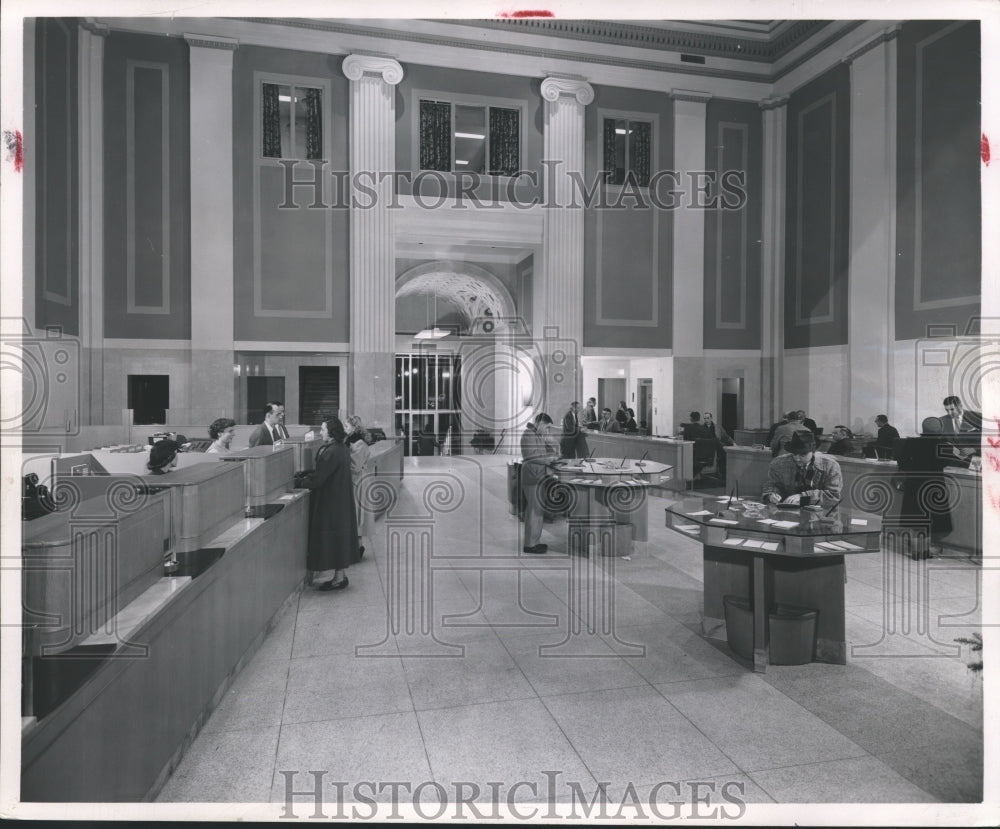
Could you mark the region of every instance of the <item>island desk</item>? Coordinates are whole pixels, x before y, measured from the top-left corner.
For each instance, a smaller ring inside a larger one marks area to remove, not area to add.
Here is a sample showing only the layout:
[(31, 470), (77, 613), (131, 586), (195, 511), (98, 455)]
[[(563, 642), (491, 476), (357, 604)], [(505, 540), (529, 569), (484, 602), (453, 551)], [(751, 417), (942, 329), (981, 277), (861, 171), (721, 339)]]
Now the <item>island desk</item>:
[[(883, 515), (886, 534), (912, 533), (900, 519), (902, 508), (901, 475), (895, 461), (833, 456), (840, 466), (843, 477), (843, 504), (847, 507)], [(983, 547), (982, 537), (983, 519), (982, 505), (983, 493), (981, 473), (958, 467), (947, 467), (942, 474), (953, 527), (952, 531), (940, 537), (940, 542), (946, 549), (977, 560), (981, 560)], [(768, 476), (768, 468), (772, 458), (770, 449), (734, 446), (726, 448), (727, 460), (726, 492), (736, 491), (745, 498), (759, 499)], [(888, 545), (902, 549), (910, 545), (909, 541), (901, 539)]]
[(752, 612), (754, 671), (764, 672), (769, 661), (769, 614), (786, 608), (817, 611), (814, 661), (845, 664), (847, 651), (845, 605), (845, 555), (878, 551), (882, 525), (880, 516), (835, 506), (831, 514), (824, 510), (766, 507), (756, 516), (747, 515), (742, 502), (717, 497), (688, 497), (666, 508), (666, 527), (703, 544), (703, 633), (712, 638), (728, 639), (723, 598), (730, 596), (749, 604)]
[(694, 442), (670, 438), (633, 435), (608, 432), (584, 431), (589, 451), (594, 457), (656, 461), (672, 468), (671, 480), (660, 485), (664, 489), (684, 491), (692, 488), (694, 476), (694, 465), (693, 456)]
[(648, 492), (658, 487), (668, 486), (673, 479), (671, 467), (656, 461), (610, 458), (592, 458), (579, 460), (559, 460), (550, 465), (550, 476), (541, 488), (541, 496), (545, 510), (565, 514), (568, 524), (567, 550), (571, 554), (588, 555), (591, 543), (604, 555), (620, 556), (632, 554), (632, 541), (646, 541), (648, 537)]

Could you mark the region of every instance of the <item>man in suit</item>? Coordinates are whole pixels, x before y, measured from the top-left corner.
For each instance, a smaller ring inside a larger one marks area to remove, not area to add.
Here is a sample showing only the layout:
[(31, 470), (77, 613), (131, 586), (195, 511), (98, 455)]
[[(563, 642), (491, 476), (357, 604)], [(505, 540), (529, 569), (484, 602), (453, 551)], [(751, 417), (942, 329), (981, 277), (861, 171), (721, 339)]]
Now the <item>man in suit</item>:
[(285, 425), (285, 408), (283, 403), (279, 401), (274, 401), (270, 405), (276, 407), (278, 412), (278, 431), (280, 434), (280, 439), (285, 439), (289, 438), (289, 434)]
[(877, 428), (876, 440), (868, 444), (864, 450), (865, 456), (892, 460), (894, 456), (894, 448), (900, 437), (897, 429), (889, 424), (888, 417), (884, 414), (880, 414), (875, 417), (875, 424)]
[(971, 410), (964, 410), (960, 398), (956, 396), (948, 396), (942, 401), (948, 415), (939, 418), (942, 426), (942, 433), (948, 435), (964, 435), (965, 437), (952, 439), (951, 443), (955, 448), (957, 454), (963, 461), (970, 462), (974, 456), (980, 455), (980, 446), (982, 427), (982, 414)]
[(269, 403), (265, 406), (264, 415), (264, 420), (251, 434), (248, 446), (253, 447), (260, 445), (273, 445), (275, 441), (283, 439), (279, 424), (279, 412), (280, 404)]
[(598, 416), (596, 410), (596, 398), (591, 397), (587, 401), (583, 411), (582, 422), (585, 428), (590, 429), (594, 429), (598, 428)]
[(944, 399), (943, 404), (947, 413), (946, 417), (940, 417), (944, 434), (956, 434), (970, 432), (982, 432), (982, 417), (981, 413), (969, 410), (964, 410), (960, 398), (956, 396), (949, 396)]
[(561, 454), (563, 458), (571, 459), (576, 458), (586, 458), (589, 452), (586, 439), (580, 421), (580, 405), (578, 401), (574, 401), (564, 416), (562, 424), (562, 436), (560, 442)]
[(726, 454), (723, 447), (734, 445), (734, 441), (722, 425), (714, 422), (713, 414), (705, 411), (702, 415), (703, 426), (708, 433), (716, 442), (716, 461), (719, 476), (724, 479), (726, 474)]
[(548, 435), (552, 422), (548, 414), (541, 412), (526, 427), (521, 439), (521, 450), (522, 458), (520, 482), (525, 501), (523, 553), (542, 554), (547, 551), (547, 545), (540, 543), (544, 513), (539, 494), (539, 488), (548, 473), (548, 465), (556, 459), (553, 446), (549, 444)]
[(621, 428), (618, 423), (614, 418), (611, 409), (606, 406), (602, 411), (602, 416), (598, 427), (599, 431), (606, 432), (620, 432)]
[(708, 431), (701, 421), (701, 413), (697, 411), (692, 411), (689, 416), (691, 422), (681, 424), (682, 436), (684, 440), (691, 441), (704, 438), (714, 437), (714, 434)]
[(775, 430), (771, 443), (772, 457), (776, 457), (787, 452), (787, 445), (793, 435), (797, 432), (805, 428), (801, 420), (798, 420), (798, 411), (790, 411), (787, 416), (788, 420), (785, 424), (778, 426)]

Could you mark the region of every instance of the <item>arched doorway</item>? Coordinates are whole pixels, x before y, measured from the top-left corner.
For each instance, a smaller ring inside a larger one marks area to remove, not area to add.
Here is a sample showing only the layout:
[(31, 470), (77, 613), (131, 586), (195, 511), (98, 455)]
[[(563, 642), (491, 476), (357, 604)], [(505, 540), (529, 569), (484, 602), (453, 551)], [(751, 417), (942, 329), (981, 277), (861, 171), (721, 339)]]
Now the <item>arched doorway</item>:
[(396, 354), (396, 428), (407, 436), (406, 454), (431, 451), (470, 451), (476, 434), (487, 435), (504, 450), (516, 446), (521, 429), (532, 412), (532, 389), (536, 384), (534, 365), (514, 340), (528, 340), (526, 322), (521, 319), (510, 291), (500, 278), (478, 265), (455, 261), (433, 261), (416, 266), (398, 277), (396, 285), (397, 334), (414, 336), (409, 351)]

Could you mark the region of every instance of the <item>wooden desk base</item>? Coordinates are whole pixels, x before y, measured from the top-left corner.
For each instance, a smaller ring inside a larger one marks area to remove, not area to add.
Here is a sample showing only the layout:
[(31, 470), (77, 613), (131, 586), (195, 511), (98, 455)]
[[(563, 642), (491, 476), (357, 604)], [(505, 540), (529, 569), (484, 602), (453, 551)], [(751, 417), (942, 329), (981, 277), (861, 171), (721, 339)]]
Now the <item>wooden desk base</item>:
[(776, 604), (818, 610), (814, 661), (846, 665), (846, 624), (844, 587), (846, 571), (844, 557), (835, 555), (811, 559), (748, 553), (730, 548), (705, 545), (703, 549), (704, 598), (702, 631), (705, 635), (717, 639), (726, 639), (727, 635), (723, 601), (723, 596), (732, 595), (750, 602), (753, 608), (754, 671), (765, 672), (769, 662), (768, 615)]

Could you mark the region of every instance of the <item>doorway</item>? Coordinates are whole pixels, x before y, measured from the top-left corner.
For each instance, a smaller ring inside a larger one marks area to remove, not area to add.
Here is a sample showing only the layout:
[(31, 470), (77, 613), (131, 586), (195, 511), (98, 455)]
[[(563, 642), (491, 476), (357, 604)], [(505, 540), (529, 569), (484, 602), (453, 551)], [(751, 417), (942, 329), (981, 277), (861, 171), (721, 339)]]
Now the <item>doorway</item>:
[(652, 401), (653, 397), (652, 388), (652, 378), (639, 378), (637, 382), (636, 409), (636, 419), (640, 430), (645, 429), (652, 434)]
[(598, 417), (601, 409), (608, 408), (614, 413), (618, 410), (620, 402), (626, 399), (626, 380), (623, 378), (598, 378)]
[(340, 369), (336, 366), (299, 366), (299, 404), (298, 423), (317, 427), (324, 418), (335, 416), (339, 413)]
[(719, 422), (726, 431), (731, 435), (738, 429), (743, 427), (743, 390), (744, 378), (718, 378), (719, 394)]
[(161, 425), (166, 423), (166, 413), (169, 408), (169, 375), (127, 375), (127, 407), (132, 410), (132, 423), (136, 425), (156, 424)]
[(281, 376), (255, 376), (247, 378), (247, 420), (249, 424), (262, 423), (264, 416), (264, 408), (270, 402), (284, 401), (285, 385), (285, 378)]

